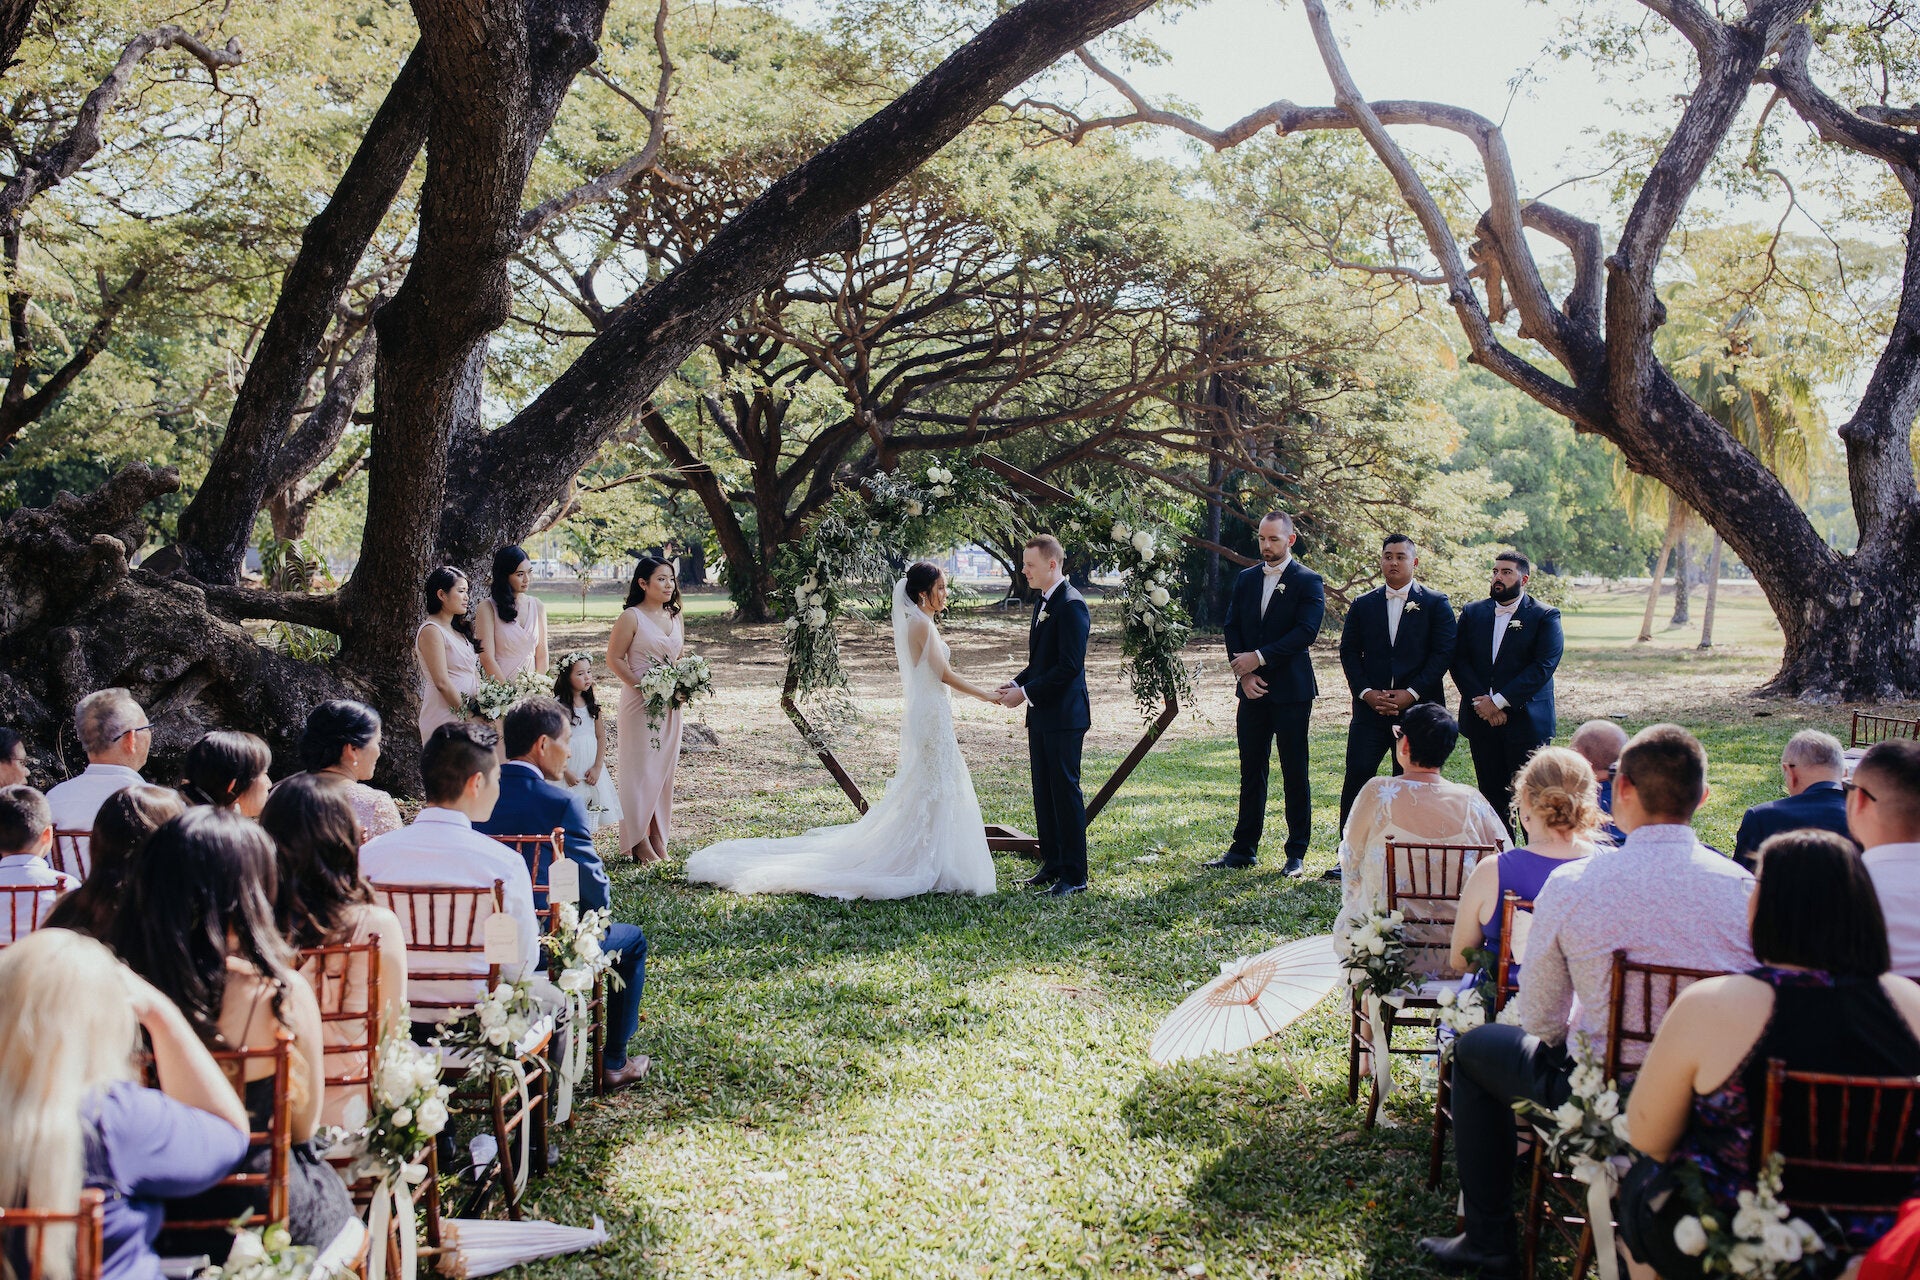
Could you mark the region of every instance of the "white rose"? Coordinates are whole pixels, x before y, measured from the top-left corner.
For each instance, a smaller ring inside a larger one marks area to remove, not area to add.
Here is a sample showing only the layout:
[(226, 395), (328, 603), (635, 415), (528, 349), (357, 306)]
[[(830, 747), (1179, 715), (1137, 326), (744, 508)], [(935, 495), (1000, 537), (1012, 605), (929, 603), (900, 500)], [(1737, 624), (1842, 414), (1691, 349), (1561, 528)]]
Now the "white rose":
[(824, 593), (815, 593), (809, 596), (806, 603), (815, 607), (823, 606), (824, 602)]
[(1399, 926), (1405, 923), (1404, 913), (1397, 909), (1387, 913), (1386, 919), (1392, 926)]
[(816, 629), (823, 628), (827, 622), (827, 615), (823, 607), (816, 605), (808, 609), (807, 618), (808, 625)]
[(789, 631), (797, 630), (801, 623), (799, 617), (795, 616), (787, 619), (784, 625), (785, 629)]
[(906, 509), (910, 517), (917, 517), (923, 514), (923, 509), (922, 504), (917, 501), (908, 501)]
[(431, 1056), (421, 1055), (414, 1060), (413, 1075), (416, 1087), (424, 1089), (437, 1085), (440, 1077), (439, 1063)]
[(569, 968), (561, 974), (556, 984), (561, 991), (571, 994), (583, 992), (591, 985), (590, 975), (583, 968)]
[(1127, 543), (1132, 536), (1132, 531), (1129, 526), (1122, 522), (1115, 522), (1110, 531), (1112, 539), (1117, 543)]
[(1611, 1123), (1614, 1138), (1623, 1143), (1631, 1143), (1627, 1114), (1622, 1113), (1613, 1117)]
[(1563, 1129), (1571, 1129), (1579, 1127), (1584, 1119), (1585, 1112), (1577, 1103), (1570, 1101), (1561, 1105), (1554, 1113), (1555, 1122)]
[(1728, 1262), (1734, 1274), (1745, 1276), (1764, 1275), (1766, 1264), (1766, 1254), (1764, 1248), (1757, 1244), (1743, 1242), (1734, 1245), (1729, 1254)]
[(1349, 969), (1348, 974), (1349, 986), (1358, 987), (1366, 983), (1367, 975), (1363, 969)]
[(1800, 1260), (1804, 1250), (1800, 1238), (1787, 1224), (1777, 1221), (1768, 1225), (1763, 1232), (1762, 1242), (1770, 1258), (1778, 1262), (1791, 1264)]
[(1703, 1254), (1708, 1246), (1708, 1239), (1704, 1228), (1697, 1217), (1689, 1215), (1679, 1219), (1674, 1228), (1674, 1241), (1676, 1248), (1689, 1257), (1697, 1257)]
[(1377, 956), (1382, 955), (1386, 948), (1386, 940), (1376, 935), (1368, 939), (1364, 948), (1371, 954)]
[(814, 588), (814, 584), (810, 581), (795, 588), (794, 598), (797, 604), (803, 606), (807, 604), (809, 596)]
[(942, 484), (934, 487), (931, 491), (933, 496), (943, 498), (950, 495), (952, 491), (949, 486)]
[(1455, 992), (1450, 989), (1443, 989), (1436, 995), (1436, 1003), (1443, 1008), (1452, 1008), (1456, 1000)]
[(495, 987), (488, 998), (493, 1001), (505, 1004), (513, 999), (514, 989), (510, 984), (502, 982)]
[(448, 1107), (440, 1097), (434, 1096), (423, 1101), (418, 1109), (416, 1115), (419, 1131), (426, 1136), (436, 1136), (445, 1126), (449, 1117)]
[(477, 1008), (477, 1018), (483, 1028), (490, 1028), (502, 1024), (506, 1016), (501, 1006), (489, 1003), (484, 1003)]
[(1156, 585), (1148, 591), (1148, 599), (1157, 607), (1164, 607), (1170, 602), (1170, 594), (1165, 588)]
[(1619, 1113), (1619, 1097), (1616, 1091), (1609, 1090), (1600, 1094), (1595, 1101), (1593, 1110), (1598, 1119), (1610, 1121)]
[(1144, 529), (1131, 534), (1130, 543), (1135, 550), (1150, 558), (1154, 542), (1152, 534)]
[(485, 1028), (484, 1037), (487, 1043), (496, 1047), (505, 1045), (509, 1038), (505, 1026), (495, 1025)]
[(1760, 1240), (1765, 1230), (1776, 1221), (1770, 1211), (1759, 1203), (1758, 1198), (1752, 1191), (1743, 1190), (1739, 1194), (1739, 1207), (1733, 1222), (1733, 1233), (1742, 1240)]
[(391, 1118), (394, 1125), (400, 1128), (405, 1128), (414, 1120), (414, 1112), (410, 1107), (402, 1106), (393, 1112)]

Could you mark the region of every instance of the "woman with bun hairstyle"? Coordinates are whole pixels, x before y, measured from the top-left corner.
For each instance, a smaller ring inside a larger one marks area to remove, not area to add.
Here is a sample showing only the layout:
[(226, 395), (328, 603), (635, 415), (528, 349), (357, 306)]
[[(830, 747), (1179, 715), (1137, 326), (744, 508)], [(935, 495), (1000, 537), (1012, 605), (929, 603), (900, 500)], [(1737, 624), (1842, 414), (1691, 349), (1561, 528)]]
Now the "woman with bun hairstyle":
[[(1597, 778), (1587, 760), (1569, 749), (1549, 746), (1534, 752), (1515, 778), (1516, 807), (1528, 844), (1477, 863), (1462, 891), (1452, 939), (1452, 965), (1459, 970), (1467, 967), (1466, 951), (1478, 947), (1497, 955), (1501, 944), (1501, 905), (1508, 891), (1531, 903), (1556, 868), (1594, 853), (1599, 830), (1608, 819), (1599, 806)], [(1513, 953), (1517, 959), (1524, 945), (1523, 925), (1531, 923), (1531, 912), (1517, 913)]]
[(231, 809), (249, 819), (257, 819), (271, 789), (269, 774), (272, 757), (267, 743), (254, 733), (214, 730), (202, 736), (186, 753), (181, 791), (192, 804)]

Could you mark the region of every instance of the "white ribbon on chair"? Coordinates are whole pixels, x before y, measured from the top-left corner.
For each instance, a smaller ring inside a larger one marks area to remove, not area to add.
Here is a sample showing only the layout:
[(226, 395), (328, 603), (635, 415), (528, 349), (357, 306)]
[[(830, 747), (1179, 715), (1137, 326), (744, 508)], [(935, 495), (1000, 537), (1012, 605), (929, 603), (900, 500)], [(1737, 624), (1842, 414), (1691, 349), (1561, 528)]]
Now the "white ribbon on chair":
[(417, 1167), (425, 1175), (425, 1166), (409, 1166), (403, 1172), (384, 1175), (376, 1187), (368, 1210), (369, 1252), (364, 1280), (385, 1280), (387, 1259), (386, 1245), (392, 1223), (397, 1218), (403, 1226), (400, 1236), (400, 1265), (399, 1280), (417, 1280), (418, 1260), (418, 1227), (408, 1175)]
[(1617, 1256), (1612, 1218), (1612, 1200), (1620, 1180), (1620, 1169), (1612, 1162), (1579, 1157), (1574, 1160), (1569, 1173), (1573, 1179), (1586, 1185), (1587, 1220), (1595, 1242), (1596, 1259), (1601, 1280), (1619, 1280)]
[(1390, 1060), (1390, 1038), (1383, 1007), (1385, 1002), (1382, 997), (1370, 992), (1364, 997), (1371, 1039), (1372, 1073), (1376, 1092), (1381, 1100), (1387, 1099), (1393, 1088)]
[(554, 1068), (559, 1081), (553, 1121), (557, 1124), (564, 1124), (570, 1117), (574, 1089), (585, 1076), (589, 1065), (591, 1035), (589, 1025), (591, 992), (572, 992), (567, 995), (566, 1050)]
[(520, 1061), (512, 1060), (506, 1064), (514, 1080), (514, 1095), (522, 1118), (519, 1128), (519, 1154), (515, 1171), (513, 1199), (517, 1202), (524, 1192), (528, 1181), (532, 1122), (530, 1113), (531, 1103), (528, 1092), (526, 1072)]

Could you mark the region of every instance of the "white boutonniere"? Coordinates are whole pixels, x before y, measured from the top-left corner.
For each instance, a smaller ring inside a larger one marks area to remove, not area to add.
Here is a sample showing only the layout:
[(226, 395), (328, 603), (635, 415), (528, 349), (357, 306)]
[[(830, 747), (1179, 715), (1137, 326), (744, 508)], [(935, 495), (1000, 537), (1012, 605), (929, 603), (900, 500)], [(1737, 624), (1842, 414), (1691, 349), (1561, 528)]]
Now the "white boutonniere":
[(1287, 584), (1283, 581), (1275, 584), (1274, 595), (1283, 595), (1287, 588)]
[(1403, 612), (1415, 612), (1419, 611), (1421, 607), (1418, 601), (1411, 600), (1407, 600), (1403, 607)]
[(1517, 618), (1508, 623), (1508, 629), (1512, 631), (1517, 631), (1522, 629), (1522, 624)]
[(1038, 614), (1035, 621), (1035, 626), (1048, 621), (1050, 615), (1047, 610), (1043, 608)]

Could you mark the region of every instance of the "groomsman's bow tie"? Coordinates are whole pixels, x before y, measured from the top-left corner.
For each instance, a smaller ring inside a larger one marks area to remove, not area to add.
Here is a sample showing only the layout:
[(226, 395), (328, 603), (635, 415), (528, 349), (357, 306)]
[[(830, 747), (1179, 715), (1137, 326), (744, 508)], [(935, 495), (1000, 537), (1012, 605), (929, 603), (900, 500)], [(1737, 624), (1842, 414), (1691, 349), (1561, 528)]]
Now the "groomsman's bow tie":
[(1275, 577), (1281, 575), (1287, 567), (1286, 563), (1276, 566), (1262, 563), (1262, 570), (1263, 574), (1269, 577)]
[(1516, 600), (1515, 602), (1509, 605), (1496, 605), (1496, 618), (1510, 619), (1516, 613), (1520, 603)]
[(1387, 589), (1385, 593), (1387, 599), (1392, 600), (1404, 601), (1409, 597), (1410, 587), (1396, 590), (1392, 589)]

